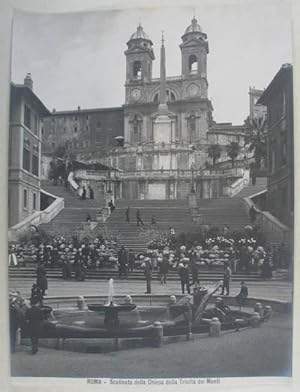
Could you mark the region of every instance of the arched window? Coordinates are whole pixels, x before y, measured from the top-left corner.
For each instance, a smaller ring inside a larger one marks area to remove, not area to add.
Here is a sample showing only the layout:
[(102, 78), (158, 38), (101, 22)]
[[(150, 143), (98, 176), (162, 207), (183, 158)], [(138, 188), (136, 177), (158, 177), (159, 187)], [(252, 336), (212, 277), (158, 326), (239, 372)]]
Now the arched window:
[[(166, 90), (167, 100), (168, 102), (173, 101), (177, 100), (176, 99), (175, 95), (172, 91), (168, 90)], [(158, 92), (154, 95), (153, 102), (158, 102), (159, 100), (159, 92)]]
[(131, 119), (129, 122), (130, 122), (131, 126), (131, 143), (136, 144), (134, 143), (138, 143), (141, 141), (142, 131), (142, 119), (139, 115), (135, 114)]
[(192, 113), (188, 119), (188, 132), (189, 140), (190, 142), (194, 142), (196, 139), (196, 118), (195, 114)]
[(198, 72), (198, 60), (196, 56), (196, 55), (193, 54), (189, 56), (189, 70), (191, 73), (195, 73)]
[(133, 64), (133, 76), (138, 79), (141, 79), (142, 75), (142, 65), (140, 61), (135, 61)]

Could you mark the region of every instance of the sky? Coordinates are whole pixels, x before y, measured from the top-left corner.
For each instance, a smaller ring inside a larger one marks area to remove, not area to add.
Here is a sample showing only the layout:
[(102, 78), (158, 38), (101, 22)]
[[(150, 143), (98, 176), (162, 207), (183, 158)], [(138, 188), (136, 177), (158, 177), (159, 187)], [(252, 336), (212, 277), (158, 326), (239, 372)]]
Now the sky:
[(79, 106), (83, 109), (119, 106), (125, 103), (125, 84), (126, 61), (124, 53), (127, 42), (140, 22), (154, 44), (155, 60), (153, 66), (153, 77), (159, 77), (159, 57), (162, 29), (165, 36), (167, 76), (176, 76), (181, 74), (181, 54), (179, 46), (184, 31), (195, 15), (204, 32), (208, 35), (209, 51), (207, 63), (208, 95), (212, 101), (214, 109), (213, 116), (215, 121), (242, 124), (249, 112), (249, 85), (261, 89), (266, 88), (283, 63), (292, 62), (291, 20), (289, 2), (284, 0), (274, 0), (271, 6), (269, 1), (250, 1), (239, 3), (234, 2), (222, 6), (213, 4), (196, 7), (136, 9), (64, 14), (33, 14), (17, 13), (14, 21), (12, 57), (12, 82), (23, 83), (26, 72), (31, 72), (34, 83), (34, 91), (50, 110), (75, 110)]

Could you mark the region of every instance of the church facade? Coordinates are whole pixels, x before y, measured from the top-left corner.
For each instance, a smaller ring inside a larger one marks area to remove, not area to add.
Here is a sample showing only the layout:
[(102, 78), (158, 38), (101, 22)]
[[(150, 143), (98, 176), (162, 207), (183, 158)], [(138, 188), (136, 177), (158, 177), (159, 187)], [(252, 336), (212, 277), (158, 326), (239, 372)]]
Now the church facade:
[(208, 96), (207, 58), (209, 51), (208, 38), (194, 17), (181, 38), (180, 48), (181, 52), (181, 75), (173, 77), (166, 77), (166, 53), (163, 39), (160, 54), (160, 78), (152, 78), (152, 68), (155, 57), (153, 43), (140, 24), (127, 43), (127, 49), (124, 54), (126, 61), (125, 102), (122, 107), (116, 108), (79, 110), (68, 112), (52, 112), (51, 117), (44, 119), (43, 134), (43, 153), (52, 153), (58, 146), (65, 145), (80, 159), (86, 161), (99, 161), (120, 171), (114, 181), (114, 194), (115, 198), (160, 199), (185, 199), (191, 190), (191, 181), (199, 198), (217, 197), (222, 195), (222, 190), (233, 178), (203, 177), (203, 172), (209, 160), (207, 151), (210, 144), (219, 144), (224, 152), (222, 159), (226, 159), (226, 145), (233, 141), (239, 142), (242, 151), (245, 130), (243, 126), (236, 127), (228, 123), (218, 125), (213, 120), (213, 108)]

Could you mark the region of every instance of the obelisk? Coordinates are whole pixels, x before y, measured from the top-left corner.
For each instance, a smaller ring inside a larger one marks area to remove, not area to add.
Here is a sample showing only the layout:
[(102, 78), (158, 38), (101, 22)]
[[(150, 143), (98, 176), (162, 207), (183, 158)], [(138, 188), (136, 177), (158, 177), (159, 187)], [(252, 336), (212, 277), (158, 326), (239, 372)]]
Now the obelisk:
[(171, 121), (168, 115), (168, 110), (166, 88), (166, 59), (164, 41), (164, 37), (162, 33), (162, 42), (160, 56), (160, 96), (158, 110), (158, 116), (155, 120), (153, 126), (153, 138), (155, 143), (164, 143), (168, 144), (171, 143)]

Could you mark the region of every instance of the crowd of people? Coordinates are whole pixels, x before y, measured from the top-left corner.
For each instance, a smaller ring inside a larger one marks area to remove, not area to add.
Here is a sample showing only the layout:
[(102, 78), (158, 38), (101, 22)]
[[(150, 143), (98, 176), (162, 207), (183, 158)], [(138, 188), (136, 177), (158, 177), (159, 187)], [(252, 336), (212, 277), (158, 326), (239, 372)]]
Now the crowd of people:
[(93, 271), (105, 268), (118, 269), (118, 275), (120, 279), (127, 278), (136, 268), (143, 271), (146, 283), (146, 293), (151, 293), (151, 283), (154, 270), (162, 285), (167, 284), (169, 271), (177, 271), (180, 281), (182, 293), (190, 293), (191, 286), (196, 287), (200, 286), (199, 273), (201, 269), (222, 268), (224, 272), (222, 293), (229, 294), (231, 276), (235, 273), (242, 273), (260, 272), (263, 279), (271, 279), (273, 270), (281, 267), (285, 267), (288, 262), (288, 247), (284, 244), (265, 247), (258, 243), (256, 239), (250, 235), (243, 238), (232, 239), (228, 230), (227, 235), (214, 237), (207, 236), (186, 245), (181, 245), (176, 236), (175, 231), (172, 227), (166, 235), (167, 241), (153, 249), (153, 246), (140, 253), (135, 252), (131, 249), (119, 248), (117, 240), (106, 240), (100, 236), (93, 240), (87, 238), (79, 241), (75, 236), (72, 240), (67, 240), (63, 237), (58, 237), (40, 244), (27, 243), (11, 245), (9, 249), (9, 266), (24, 266), (30, 261), (35, 263), (36, 267), (37, 280), (32, 289), (32, 297), (38, 299), (43, 297), (47, 288), (46, 268), (61, 268), (63, 280), (74, 279), (78, 281), (85, 281), (87, 270)]

